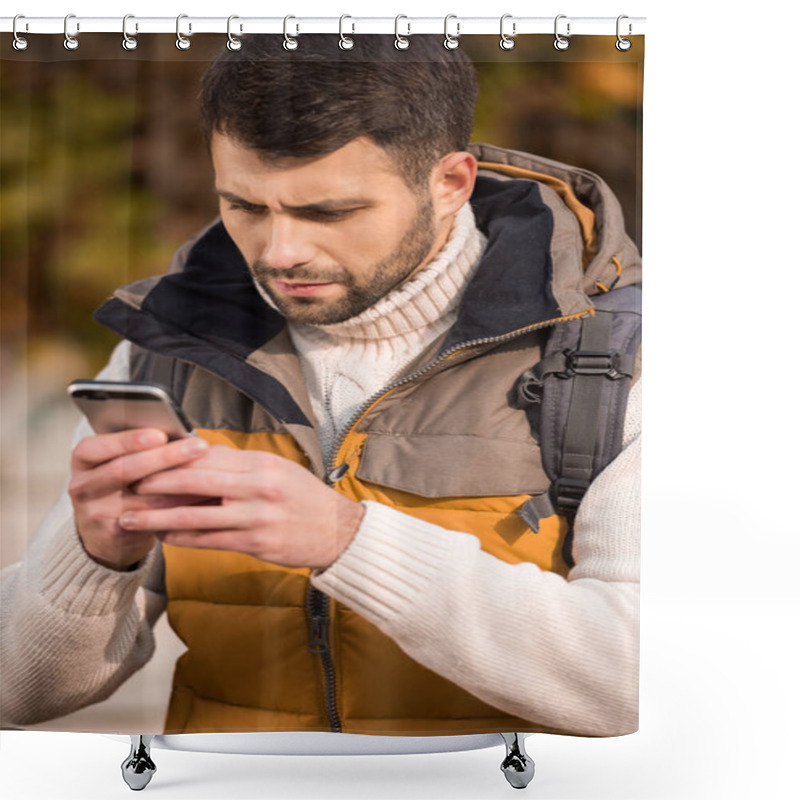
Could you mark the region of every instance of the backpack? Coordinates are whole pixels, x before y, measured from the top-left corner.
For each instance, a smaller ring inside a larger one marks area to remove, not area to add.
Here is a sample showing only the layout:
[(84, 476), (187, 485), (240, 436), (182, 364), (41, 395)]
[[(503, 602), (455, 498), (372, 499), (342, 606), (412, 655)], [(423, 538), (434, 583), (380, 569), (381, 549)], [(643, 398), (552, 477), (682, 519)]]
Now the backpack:
[(551, 484), (548, 492), (529, 499), (517, 512), (534, 532), (538, 532), (540, 519), (557, 513), (566, 518), (569, 527), (562, 552), (568, 567), (575, 566), (572, 555), (573, 523), (580, 503), (592, 481), (621, 452), (625, 413), (641, 338), (641, 289), (637, 286), (628, 286), (593, 298), (595, 314), (554, 326), (545, 344), (541, 361), (521, 375), (516, 384), (516, 406), (527, 411), (533, 436), (539, 441), (543, 466)]

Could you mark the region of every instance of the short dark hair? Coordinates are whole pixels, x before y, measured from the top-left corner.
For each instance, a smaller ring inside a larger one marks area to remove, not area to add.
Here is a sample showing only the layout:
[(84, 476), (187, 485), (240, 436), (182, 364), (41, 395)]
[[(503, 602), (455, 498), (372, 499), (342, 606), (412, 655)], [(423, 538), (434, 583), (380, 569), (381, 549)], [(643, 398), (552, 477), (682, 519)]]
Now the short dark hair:
[(259, 151), (266, 160), (325, 156), (363, 135), (388, 151), (408, 185), (417, 188), (426, 183), (434, 164), (447, 153), (465, 149), (471, 135), (478, 90), (474, 65), (460, 50), (446, 50), (440, 36), (412, 35), (409, 48), (401, 51), (394, 47), (394, 35), (357, 35), (352, 50), (341, 50), (338, 35), (303, 34), (295, 51), (283, 49), (283, 36), (251, 35), (241, 37), (243, 47), (237, 51), (223, 50), (208, 68), (202, 80), (199, 99), (204, 133), (209, 144), (214, 131), (229, 136), (245, 146)]

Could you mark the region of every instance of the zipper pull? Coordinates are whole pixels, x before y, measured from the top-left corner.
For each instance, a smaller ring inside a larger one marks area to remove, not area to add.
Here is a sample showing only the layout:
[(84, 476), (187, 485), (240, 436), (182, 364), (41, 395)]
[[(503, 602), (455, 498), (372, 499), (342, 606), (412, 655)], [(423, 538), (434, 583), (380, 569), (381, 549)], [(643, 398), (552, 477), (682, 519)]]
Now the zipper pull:
[(349, 469), (349, 464), (346, 462), (340, 465), (327, 474), (327, 483), (332, 486), (343, 478), (347, 473)]
[(308, 648), (310, 652), (319, 654), (328, 652), (328, 633), (329, 621), (327, 617), (316, 615), (310, 617)]

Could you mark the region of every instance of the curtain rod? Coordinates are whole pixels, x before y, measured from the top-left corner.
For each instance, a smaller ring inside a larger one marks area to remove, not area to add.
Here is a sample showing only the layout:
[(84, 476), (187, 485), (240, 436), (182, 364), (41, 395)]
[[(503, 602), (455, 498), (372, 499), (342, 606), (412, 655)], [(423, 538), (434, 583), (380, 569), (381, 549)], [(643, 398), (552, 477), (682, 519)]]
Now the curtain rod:
[(0, 17), (0, 33), (33, 34), (58, 34), (76, 37), (82, 34), (124, 32), (129, 38), (140, 34), (175, 33), (185, 37), (200, 33), (230, 34), (236, 36), (248, 33), (269, 33), (296, 36), (306, 33), (327, 33), (344, 35), (373, 34), (392, 34), (403, 37), (419, 34), (447, 34), (453, 38), (463, 35), (496, 34), (505, 38), (528, 34), (550, 34), (557, 38), (591, 35), (615, 35), (619, 38), (644, 34), (645, 17), (571, 17), (565, 14), (554, 17), (516, 17), (509, 14), (496, 17), (462, 17), (452, 14), (447, 17), (422, 17), (401, 15), (397, 17), (308, 17), (291, 15), (286, 17), (200, 17), (184, 14), (177, 17), (137, 17), (133, 15), (122, 17), (87, 17), (71, 14), (64, 17), (29, 17), (21, 14), (14, 17)]

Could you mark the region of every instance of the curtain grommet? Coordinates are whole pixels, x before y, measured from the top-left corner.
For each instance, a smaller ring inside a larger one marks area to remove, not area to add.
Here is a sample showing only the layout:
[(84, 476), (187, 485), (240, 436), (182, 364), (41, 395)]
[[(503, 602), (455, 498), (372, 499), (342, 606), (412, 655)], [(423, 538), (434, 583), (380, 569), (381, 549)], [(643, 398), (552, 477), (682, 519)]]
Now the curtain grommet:
[[(231, 24), (234, 19), (239, 19), (238, 15), (232, 15), (228, 17), (227, 26), (227, 34), (228, 40), (226, 44), (228, 50), (234, 52), (239, 51), (242, 47), (242, 41), (231, 33)], [(241, 24), (240, 26), (240, 33), (241, 31)]]
[(283, 29), (284, 40), (283, 45), (284, 49), (288, 51), (293, 51), (297, 49), (298, 45), (298, 41), (296, 37), (299, 33), (299, 25), (296, 24), (295, 36), (290, 36), (288, 32), (288, 24), (290, 20), (296, 20), (296, 16), (291, 15), (284, 16)]
[[(449, 14), (445, 17), (444, 24), (444, 41), (443, 43), (445, 48), (452, 51), (459, 47), (460, 25), (457, 15), (453, 14)], [(449, 32), (449, 21), (452, 19), (456, 19), (456, 31), (454, 35)]]
[(568, 49), (570, 45), (570, 41), (569, 37), (571, 34), (569, 21), (567, 22), (566, 31), (566, 36), (560, 34), (558, 28), (559, 24), (559, 20), (568, 18), (565, 14), (560, 14), (555, 17), (554, 26), (554, 48), (557, 50), (562, 52)]
[[(180, 29), (181, 20), (189, 17), (188, 14), (180, 14), (176, 19), (176, 48), (182, 51), (188, 50), (191, 46), (191, 42), (189, 38), (182, 33)], [(192, 26), (190, 21), (189, 26), (189, 35), (191, 35)]]
[[(516, 43), (514, 37), (516, 34), (516, 25), (512, 14), (503, 14), (500, 20), (500, 39), (499, 44), (500, 48), (507, 51), (513, 49)], [(512, 19), (511, 28), (511, 35), (505, 33), (505, 23), (506, 19)]]
[[(621, 52), (625, 52), (631, 49), (633, 43), (628, 39), (622, 37), (620, 31), (620, 24), (623, 19), (629, 19), (628, 15), (621, 15), (617, 17), (616, 26), (616, 34), (617, 40), (615, 44), (616, 49)], [(628, 22), (628, 35), (631, 35), (631, 24)]]
[[(131, 51), (136, 49), (138, 45), (138, 41), (135, 37), (128, 34), (127, 29), (127, 24), (129, 19), (135, 19), (134, 14), (126, 14), (123, 19), (122, 26), (122, 33), (123, 37), (121, 45), (126, 51)], [(135, 23), (135, 30), (138, 31), (138, 23)]]
[(407, 29), (406, 36), (401, 36), (399, 32), (399, 23), (401, 19), (408, 19), (406, 15), (398, 15), (395, 19), (395, 40), (394, 45), (397, 50), (405, 50), (409, 48), (410, 44), (409, 38), (411, 34), (410, 23), (407, 23)]
[[(339, 48), (346, 51), (353, 49), (355, 43), (353, 38), (350, 36), (345, 36), (343, 29), (344, 21), (347, 19), (353, 19), (351, 15), (345, 14), (339, 18)], [(355, 31), (355, 23), (351, 23), (351, 36)]]
[[(15, 50), (19, 51), (23, 51), (27, 49), (29, 45), (28, 40), (19, 35), (17, 28), (18, 20), (27, 18), (23, 15), (19, 14), (14, 16), (12, 26), (13, 40), (12, 45)], [(27, 22), (26, 24), (26, 31), (27, 29)]]
[[(64, 37), (63, 47), (69, 51), (75, 51), (79, 46), (79, 42), (76, 36), (70, 35), (68, 28), (70, 19), (76, 18), (76, 14), (67, 14), (64, 19)], [(79, 32), (80, 27), (78, 22), (76, 25), (76, 33)]]

